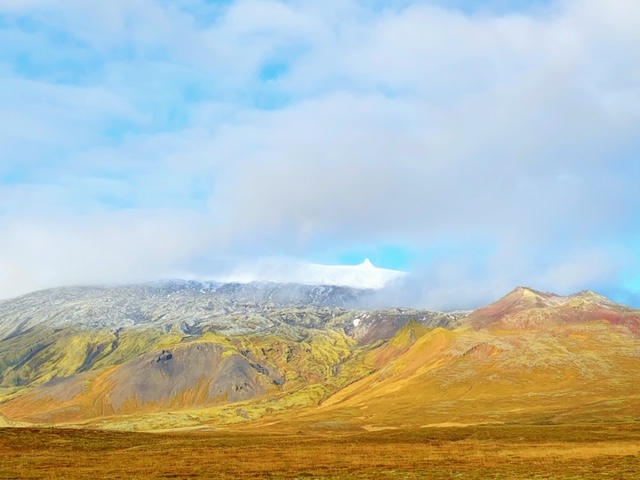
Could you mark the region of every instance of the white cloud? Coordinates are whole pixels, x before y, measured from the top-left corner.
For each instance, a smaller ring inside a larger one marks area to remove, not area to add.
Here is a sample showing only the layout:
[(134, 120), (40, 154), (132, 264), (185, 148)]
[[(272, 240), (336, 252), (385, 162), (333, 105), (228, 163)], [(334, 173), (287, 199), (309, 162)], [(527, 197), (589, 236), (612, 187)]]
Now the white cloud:
[(33, 218), (22, 217), (5, 219), (0, 224), (3, 233), (0, 238), (0, 297), (9, 297), (31, 290), (64, 285), (131, 282), (162, 278), (175, 263), (186, 261), (194, 250), (201, 249), (208, 241), (207, 233), (199, 229), (197, 215), (174, 212), (156, 212), (152, 214), (141, 212), (123, 212), (117, 213), (95, 212), (89, 215), (65, 217)]
[(278, 257), (271, 257), (248, 261), (236, 261), (229, 269), (219, 268), (219, 272), (212, 275), (210, 269), (205, 266), (203, 275), (194, 274), (193, 271), (177, 273), (179, 278), (209, 281), (213, 280), (228, 283), (274, 282), (281, 283), (297, 283), (311, 285), (333, 285), (364, 289), (381, 289), (399, 281), (406, 276), (406, 272), (376, 267), (367, 259), (359, 265), (327, 265), (305, 262), (293, 259)]
[[(449, 242), (461, 246), (458, 257), (432, 260), (417, 297), (434, 306), (481, 302), (511, 288), (514, 282), (564, 290), (608, 282), (613, 288), (623, 267), (620, 258), (636, 258), (628, 240), (638, 233), (631, 219), (639, 207), (634, 182), (640, 172), (635, 159), (640, 148), (640, 49), (640, 4), (626, 0), (562, 0), (529, 12), (473, 15), (420, 1), (402, 3), (402, 7), (372, 10), (357, 2), (265, 1), (243, 0), (215, 10), (195, 0), (170, 6), (151, 0), (90, 5), (77, 1), (4, 1), (0, 1), (0, 10), (13, 15), (30, 14), (53, 30), (64, 30), (78, 42), (56, 46), (55, 61), (40, 78), (29, 79), (8, 59), (0, 87), (19, 93), (12, 98), (0, 95), (0, 144), (7, 155), (0, 160), (0, 175), (27, 164), (31, 180), (0, 186), (0, 215), (5, 215), (0, 236), (0, 265), (5, 265), (1, 291), (17, 292), (58, 283), (128, 280), (162, 275), (203, 256), (309, 256), (325, 247), (335, 251), (355, 245), (401, 243), (415, 250)], [(54, 80), (66, 51), (74, 62), (94, 62), (96, 71), (82, 74), (82, 82)], [(33, 52), (47, 35), (12, 31), (4, 35)], [(287, 63), (283, 76), (262, 82), (258, 74), (268, 61)], [(478, 245), (490, 245), (494, 252), (473, 258)], [(168, 238), (167, 247), (147, 246), (152, 238)], [(121, 135), (111, 135), (110, 127), (127, 124)]]

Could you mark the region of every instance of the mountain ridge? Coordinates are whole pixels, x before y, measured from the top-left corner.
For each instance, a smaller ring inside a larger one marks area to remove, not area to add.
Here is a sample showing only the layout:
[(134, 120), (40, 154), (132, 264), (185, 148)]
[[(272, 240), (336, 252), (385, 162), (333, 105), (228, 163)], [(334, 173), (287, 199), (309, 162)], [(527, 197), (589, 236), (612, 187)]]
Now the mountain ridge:
[(558, 322), (580, 323), (601, 320), (606, 320), (612, 323), (626, 326), (635, 334), (640, 335), (640, 311), (624, 305), (616, 303), (600, 294), (589, 290), (585, 290), (569, 295), (564, 296), (548, 292), (542, 292), (526, 287), (519, 286), (500, 299), (486, 306), (475, 310), (464, 319), (478, 329), (494, 326), (506, 328), (511, 327), (528, 328)]

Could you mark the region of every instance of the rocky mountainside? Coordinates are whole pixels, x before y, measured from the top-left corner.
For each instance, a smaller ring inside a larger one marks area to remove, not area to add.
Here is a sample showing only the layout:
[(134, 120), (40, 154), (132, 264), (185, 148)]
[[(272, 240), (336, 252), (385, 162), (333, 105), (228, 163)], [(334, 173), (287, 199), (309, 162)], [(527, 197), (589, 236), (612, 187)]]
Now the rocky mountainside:
[(157, 326), (169, 330), (175, 327), (191, 332), (207, 326), (214, 326), (216, 330), (238, 333), (253, 331), (271, 326), (270, 322), (258, 317), (263, 314), (288, 308), (309, 308), (322, 310), (329, 317), (339, 310), (353, 307), (373, 292), (346, 287), (267, 283), (231, 284), (190, 281), (168, 281), (148, 284), (112, 287), (71, 287), (46, 290), (33, 293), (17, 298), (0, 302), (0, 339), (21, 333), (37, 326), (45, 326), (49, 328), (62, 328), (70, 326), (93, 329), (116, 328), (135, 326)]
[(389, 338), (412, 318), (426, 325), (451, 327), (468, 312), (461, 311), (450, 313), (426, 310), (407, 309), (369, 310), (363, 308), (367, 299), (374, 291), (339, 286), (268, 283), (222, 283), (193, 281), (167, 281), (140, 285), (109, 287), (68, 287), (39, 291), (16, 298), (0, 302), (0, 340), (16, 336), (37, 328), (58, 329), (115, 330), (131, 327), (157, 327), (165, 332), (176, 331), (192, 335), (212, 331), (228, 334), (251, 334), (273, 331), (282, 326), (313, 328), (341, 328), (356, 338), (367, 340)]
[[(208, 406), (294, 392), (300, 391), (329, 380), (362, 345), (386, 341), (412, 320), (430, 327), (454, 328), (463, 314), (408, 309), (366, 310), (358, 306), (373, 292), (348, 287), (266, 283), (233, 284), (187, 281), (172, 281), (119, 287), (68, 287), (37, 292), (0, 303), (0, 399), (18, 398), (10, 409), (29, 401), (32, 394), (55, 412), (38, 418), (84, 418), (98, 415), (148, 412), (179, 408)], [(325, 395), (337, 386), (326, 384), (311, 396)], [(359, 366), (353, 371), (356, 377), (366, 371)], [(40, 411), (40, 407), (28, 403), (30, 412)], [(346, 374), (339, 382), (354, 381)]]

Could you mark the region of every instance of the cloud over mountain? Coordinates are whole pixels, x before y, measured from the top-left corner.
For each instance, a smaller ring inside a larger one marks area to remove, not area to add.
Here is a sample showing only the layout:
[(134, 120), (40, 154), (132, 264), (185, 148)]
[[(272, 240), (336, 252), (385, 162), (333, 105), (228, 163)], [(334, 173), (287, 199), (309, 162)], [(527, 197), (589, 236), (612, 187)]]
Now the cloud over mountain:
[(221, 3), (186, 0), (170, 4), (149, 0), (87, 6), (79, 1), (4, 1), (0, 1), (1, 81), (0, 116), (0, 296), (4, 297), (43, 287), (62, 284), (129, 281), (162, 277), (212, 258), (215, 264), (277, 256), (338, 264), (340, 254), (392, 244), (411, 253), (409, 267), (420, 279), (414, 296), (431, 308), (446, 305), (452, 297), (477, 305), (520, 283), (563, 293), (583, 288), (603, 288), (615, 297), (633, 293), (638, 258), (635, 184), (639, 174), (640, 82), (640, 5), (624, 0), (566, 0), (497, 9), (470, 2), (376, 2), (238, 1)]

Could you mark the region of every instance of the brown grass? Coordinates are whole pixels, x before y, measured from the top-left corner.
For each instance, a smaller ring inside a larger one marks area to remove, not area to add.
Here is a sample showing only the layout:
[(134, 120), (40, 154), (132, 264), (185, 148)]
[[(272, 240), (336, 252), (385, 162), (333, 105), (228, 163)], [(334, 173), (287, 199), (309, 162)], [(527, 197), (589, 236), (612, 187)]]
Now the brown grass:
[(308, 431), (292, 435), (281, 434), (225, 432), (154, 434), (52, 429), (0, 429), (0, 479), (42, 478), (129, 479), (164, 478), (367, 478), (508, 479), (555, 478), (561, 479), (640, 478), (640, 424), (529, 426), (479, 426), (459, 428), (431, 428), (369, 432)]

